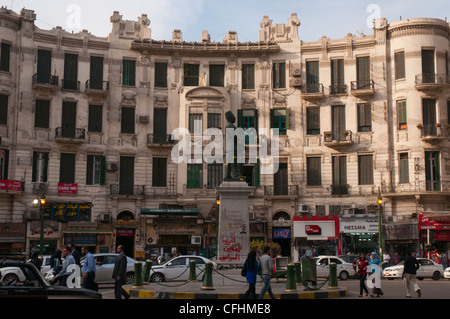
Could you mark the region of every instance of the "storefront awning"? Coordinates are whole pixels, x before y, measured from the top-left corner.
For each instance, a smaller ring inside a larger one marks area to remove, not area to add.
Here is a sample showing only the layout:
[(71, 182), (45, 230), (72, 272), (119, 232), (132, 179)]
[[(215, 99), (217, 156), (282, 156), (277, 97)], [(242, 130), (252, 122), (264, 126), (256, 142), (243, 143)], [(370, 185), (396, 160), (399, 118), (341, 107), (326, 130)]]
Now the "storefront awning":
[(199, 208), (187, 209), (156, 209), (141, 208), (141, 215), (156, 215), (181, 216), (196, 216), (200, 213), (200, 209)]
[(68, 233), (66, 234), (111, 234), (114, 232), (111, 230), (98, 230), (80, 229), (75, 229), (73, 230), (63, 230), (62, 233), (64, 234)]
[(0, 243), (22, 243), (26, 242), (25, 238), (23, 237), (0, 237)]

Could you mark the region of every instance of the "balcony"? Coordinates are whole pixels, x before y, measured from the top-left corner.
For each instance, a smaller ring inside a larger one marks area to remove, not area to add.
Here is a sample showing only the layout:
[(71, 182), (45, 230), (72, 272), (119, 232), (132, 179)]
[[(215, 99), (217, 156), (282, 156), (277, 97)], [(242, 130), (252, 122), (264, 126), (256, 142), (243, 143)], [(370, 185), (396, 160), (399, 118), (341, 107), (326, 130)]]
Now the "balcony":
[(325, 131), (324, 134), (324, 145), (328, 147), (334, 147), (349, 146), (353, 144), (353, 136), (352, 131), (348, 130), (345, 130), (341, 132), (341, 133), (329, 131)]
[(330, 85), (329, 88), (329, 94), (332, 95), (347, 95), (347, 85), (345, 84), (339, 84), (335, 85)]
[(176, 141), (172, 140), (171, 135), (172, 134), (158, 134), (148, 133), (147, 136), (147, 146), (150, 147), (172, 147), (175, 145)]
[(374, 81), (372, 80), (367, 80), (365, 81), (351, 81), (351, 94), (356, 97), (365, 97), (369, 96), (374, 95), (375, 91), (374, 86)]
[(121, 195), (130, 196), (144, 196), (145, 194), (145, 185), (138, 185), (118, 184), (111, 184), (110, 187), (110, 195), (115, 196)]
[(419, 195), (434, 194), (448, 196), (450, 195), (450, 181), (432, 180), (423, 180), (421, 181), (414, 181), (409, 183), (405, 183), (399, 184), (394, 185), (393, 189), (383, 193), (382, 196), (385, 197), (392, 197), (409, 195), (412, 196)]
[(52, 92), (58, 89), (58, 87), (59, 77), (54, 75), (49, 75), (39, 74), (37, 73), (33, 75), (32, 80), (32, 88), (36, 90), (47, 90)]
[(109, 81), (105, 81), (87, 80), (85, 84), (85, 93), (88, 95), (94, 95), (104, 97), (108, 95), (109, 93)]
[(308, 83), (303, 87), (302, 92), (302, 98), (306, 100), (322, 99), (324, 97), (324, 93), (323, 84), (320, 83), (316, 84), (310, 84)]
[(67, 79), (63, 79), (62, 82), (62, 90), (76, 91), (80, 91), (80, 81), (73, 80)]
[(339, 195), (337, 196), (344, 195), (348, 195), (348, 188), (349, 188), (348, 184), (342, 184), (340, 185), (332, 185), (331, 187), (332, 195)]
[(63, 143), (76, 144), (85, 143), (85, 129), (77, 128), (72, 128), (58, 127), (55, 131), (55, 142)]
[(420, 75), (416, 75), (415, 82), (415, 88), (420, 91), (442, 91), (444, 88), (448, 86), (449, 82), (449, 80), (446, 75), (442, 74), (418, 74)]
[(424, 126), (419, 125), (418, 127), (421, 131), (421, 139), (423, 142), (430, 143), (440, 143), (440, 142), (445, 140), (447, 136), (447, 130), (443, 129), (440, 125), (432, 124), (428, 125), (424, 125)]

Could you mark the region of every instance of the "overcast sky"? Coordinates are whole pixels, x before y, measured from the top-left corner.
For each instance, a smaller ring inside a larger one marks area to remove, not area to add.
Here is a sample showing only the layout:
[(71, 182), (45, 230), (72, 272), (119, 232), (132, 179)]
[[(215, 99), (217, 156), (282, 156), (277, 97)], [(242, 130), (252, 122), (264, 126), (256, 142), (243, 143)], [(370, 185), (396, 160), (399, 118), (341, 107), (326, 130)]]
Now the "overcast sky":
[(267, 14), (274, 24), (286, 23), (292, 13), (296, 13), (300, 21), (299, 36), (302, 41), (316, 41), (324, 35), (332, 39), (344, 38), (349, 32), (355, 35), (362, 33), (368, 35), (372, 33), (371, 21), (377, 17), (385, 17), (390, 22), (417, 17), (424, 17), (445, 19), (448, 14), (450, 22), (450, 0), (444, 0), (334, 0), (225, 0), (130, 0), (126, 1), (110, 0), (0, 0), (1, 4), (19, 13), (22, 8), (33, 9), (37, 15), (36, 25), (42, 29), (51, 29), (56, 26), (60, 26), (68, 32), (86, 29), (95, 36), (107, 37), (111, 30), (110, 18), (114, 11), (119, 11), (124, 20), (136, 20), (143, 13), (147, 14), (151, 22), (152, 38), (156, 40), (170, 40), (173, 29), (181, 29), (184, 41), (201, 41), (202, 30), (208, 30), (212, 41), (221, 42), (229, 30), (237, 31), (239, 42), (258, 41), (258, 33), (263, 16)]

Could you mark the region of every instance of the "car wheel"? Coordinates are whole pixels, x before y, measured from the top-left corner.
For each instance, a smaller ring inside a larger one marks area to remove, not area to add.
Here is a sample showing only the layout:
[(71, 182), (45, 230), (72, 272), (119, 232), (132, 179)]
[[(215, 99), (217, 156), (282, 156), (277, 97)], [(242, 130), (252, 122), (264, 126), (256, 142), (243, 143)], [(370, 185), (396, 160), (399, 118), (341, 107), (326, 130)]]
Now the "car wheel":
[(339, 275), (340, 280), (344, 281), (348, 279), (349, 275), (347, 271), (342, 271)]
[(132, 284), (134, 279), (134, 273), (132, 272), (130, 272), (126, 274), (126, 284)]
[(5, 283), (7, 284), (10, 283), (15, 282), (19, 282), (19, 277), (16, 275), (11, 273), (6, 275), (5, 275), (2, 280), (4, 284)]
[(437, 271), (436, 270), (433, 274), (432, 279), (437, 281), (440, 280), (441, 276), (441, 274)]
[(164, 275), (160, 273), (154, 273), (151, 277), (151, 279), (150, 277), (151, 282), (160, 283), (160, 282), (164, 282), (165, 278), (164, 280)]

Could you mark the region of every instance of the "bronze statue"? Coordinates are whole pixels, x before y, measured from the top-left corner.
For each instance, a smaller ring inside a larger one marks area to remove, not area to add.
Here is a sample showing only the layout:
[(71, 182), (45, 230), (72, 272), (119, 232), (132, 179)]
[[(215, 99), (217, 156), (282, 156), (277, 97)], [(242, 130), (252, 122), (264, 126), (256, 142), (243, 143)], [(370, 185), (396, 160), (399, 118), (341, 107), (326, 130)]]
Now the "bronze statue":
[[(245, 177), (242, 174), (242, 164), (237, 162), (237, 158), (238, 142), (241, 143), (243, 142), (238, 140), (237, 136), (234, 136), (234, 143), (233, 162), (229, 163), (226, 163), (225, 176), (224, 181), (245, 181)], [(227, 111), (225, 115), (227, 122), (226, 128), (231, 128), (236, 129), (235, 123), (236, 119), (234, 115), (231, 111)], [(231, 148), (226, 147), (227, 155), (232, 155), (228, 153), (231, 152)]]

